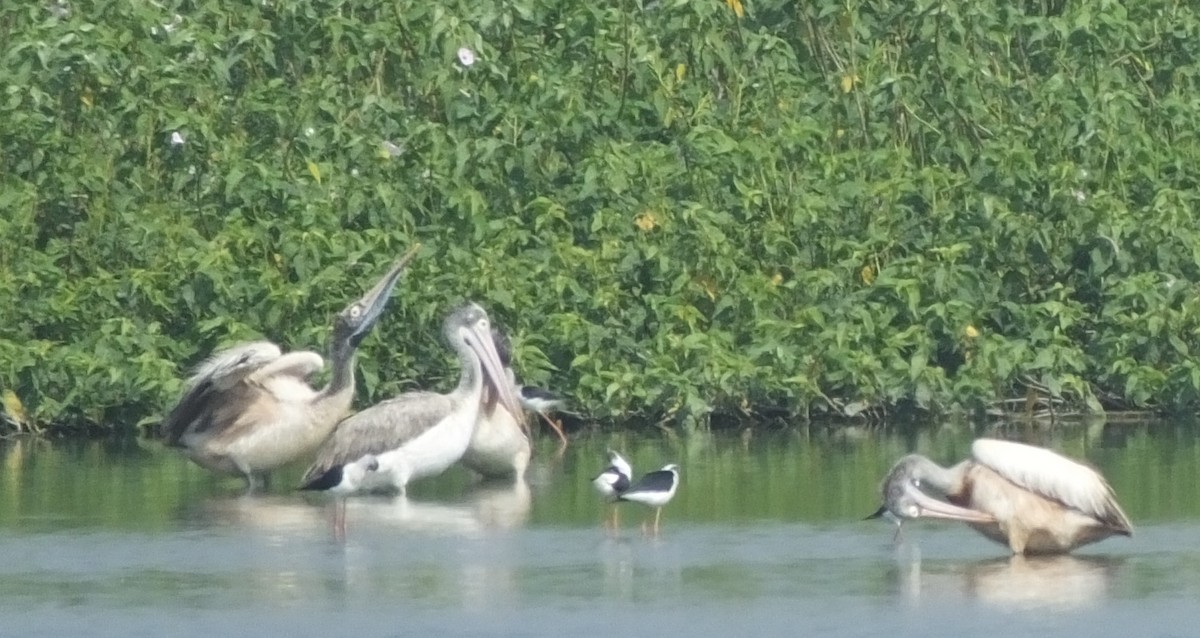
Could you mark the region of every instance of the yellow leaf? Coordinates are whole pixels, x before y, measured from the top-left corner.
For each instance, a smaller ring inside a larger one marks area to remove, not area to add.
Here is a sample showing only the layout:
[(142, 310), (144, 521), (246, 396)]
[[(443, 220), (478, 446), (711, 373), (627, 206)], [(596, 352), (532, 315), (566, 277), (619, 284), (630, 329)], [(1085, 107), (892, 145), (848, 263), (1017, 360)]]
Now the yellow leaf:
[(648, 232), (659, 226), (660, 224), (658, 217), (653, 211), (646, 210), (641, 213), (635, 218), (634, 222), (637, 227), (644, 232)]
[(695, 278), (695, 282), (700, 285), (706, 295), (713, 301), (715, 301), (718, 291), (716, 283), (713, 279), (707, 276), (702, 275)]
[(309, 160), (307, 163), (307, 166), (310, 173), (319, 185), (321, 182), (321, 172), (319, 166), (313, 161)]
[(773, 286), (780, 286), (783, 282), (783, 278), (782, 274), (777, 272), (772, 277), (770, 281)]
[(973, 325), (968, 324), (964, 331), (966, 337), (971, 339), (978, 337), (980, 333)]
[(868, 285), (872, 284), (876, 277), (875, 268), (870, 264), (866, 264), (861, 270), (860, 274), (862, 281)]
[(681, 63), (676, 66), (675, 72), (676, 80), (682, 82), (686, 74), (687, 68), (685, 64)]
[(91, 108), (93, 105), (93, 97), (92, 93), (90, 89), (84, 89), (84, 90), (80, 97), (81, 101), (86, 107)]
[(3, 393), (2, 400), (3, 406), (8, 416), (19, 429), (28, 424), (28, 417), (22, 402), (13, 390), (9, 389)]
[(744, 17), (744, 8), (740, 0), (726, 0), (727, 5), (731, 8), (737, 17), (740, 18)]
[(860, 78), (855, 74), (842, 76), (840, 84), (841, 89), (844, 93), (848, 93), (854, 88), (855, 84), (860, 83)]

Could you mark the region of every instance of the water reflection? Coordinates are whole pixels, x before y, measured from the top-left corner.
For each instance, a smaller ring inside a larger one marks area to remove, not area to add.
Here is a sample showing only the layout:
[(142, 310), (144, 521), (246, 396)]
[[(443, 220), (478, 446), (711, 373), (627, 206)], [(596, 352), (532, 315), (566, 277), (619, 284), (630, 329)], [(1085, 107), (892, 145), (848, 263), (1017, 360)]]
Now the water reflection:
[[(180, 634), (243, 633), (245, 625), (284, 627), (296, 634), (395, 634), (402, 618), (406, 632), (463, 635), (516, 634), (548, 638), (566, 633), (681, 634), (727, 631), (763, 634), (872, 635), (885, 625), (890, 636), (1096, 635), (1096, 626), (1114, 633), (1123, 621), (1136, 636), (1160, 618), (1178, 633), (1200, 594), (1200, 441), (1185, 427), (1122, 427), (1120, 432), (1062, 428), (1025, 438), (1087, 460), (1104, 471), (1138, 528), (1137, 537), (1107, 542), (1071, 557), (1017, 559), (962, 525), (913, 524), (895, 547), (890, 526), (860, 520), (878, 504), (878, 481), (897, 458), (913, 450), (944, 460), (961, 458), (979, 432), (966, 428), (858, 432), (802, 428), (742, 436), (575, 438), (559, 463), (535, 469), (532, 483), (477, 484), (463, 471), (411, 486), (408, 498), (350, 498), (344, 541), (333, 535), (331, 501), (295, 493), (285, 474), (268, 493), (244, 496), (239, 482), (217, 479), (153, 442), (114, 444), (0, 441), (0, 610), (9, 634), (80, 634), (107, 622), (112, 635), (148, 635), (168, 624)], [(651, 513), (633, 506), (622, 511), (623, 528), (615, 537), (602, 528), (603, 506), (588, 481), (602, 465), (607, 447), (618, 447), (641, 469), (677, 460), (685, 475), (658, 540), (641, 536), (639, 523)]]
[[(471, 486), (459, 502), (427, 501), (403, 495), (367, 495), (351, 497), (346, 501), (346, 528), (351, 535), (355, 528), (369, 527), (375, 529), (479, 537), (491, 531), (521, 527), (528, 521), (533, 502), (531, 489), (527, 481), (507, 481), (503, 483), (479, 483)], [(180, 518), (193, 526), (230, 526), (277, 536), (301, 534), (314, 535), (327, 530), (333, 539), (340, 540), (334, 532), (334, 513), (337, 503), (333, 498), (321, 496), (302, 498), (294, 495), (241, 494), (234, 496), (215, 496), (184, 508)]]
[(444, 503), (420, 501), (407, 496), (352, 498), (347, 502), (347, 519), (355, 525), (367, 525), (408, 531), (478, 537), (490, 531), (516, 528), (524, 525), (528, 520), (532, 505), (532, 496), (529, 484), (525, 480), (500, 484), (480, 483), (471, 488), (461, 503)]
[(1101, 605), (1110, 597), (1114, 580), (1118, 578), (1125, 558), (1109, 556), (1015, 556), (967, 562), (922, 561), (920, 549), (907, 547), (898, 551), (898, 561), (890, 580), (897, 584), (899, 597), (920, 608), (929, 605), (943, 606), (955, 600), (964, 599), (1008, 611), (1060, 611), (1085, 609)]

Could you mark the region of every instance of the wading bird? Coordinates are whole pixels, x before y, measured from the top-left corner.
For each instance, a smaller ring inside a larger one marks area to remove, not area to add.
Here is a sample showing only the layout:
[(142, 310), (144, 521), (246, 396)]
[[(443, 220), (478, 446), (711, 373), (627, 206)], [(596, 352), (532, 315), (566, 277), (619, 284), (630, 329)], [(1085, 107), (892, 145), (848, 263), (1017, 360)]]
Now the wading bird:
[(660, 470), (648, 473), (615, 497), (620, 501), (635, 502), (655, 508), (655, 515), (652, 531), (654, 535), (658, 534), (662, 508), (673, 498), (679, 483), (679, 475), (678, 466), (674, 464), (668, 464)]
[(354, 352), (379, 318), (404, 268), (420, 247), (415, 245), (361, 298), (348, 305), (334, 320), (330, 349), (332, 379), (322, 390), (314, 389), (306, 380), (325, 366), (322, 357), (314, 352), (298, 351), (285, 354), (271, 342), (252, 342), (219, 352), (200, 365), (185, 386), (185, 394), (162, 423), (167, 445), (181, 447), (194, 462), (216, 472), (244, 475), (252, 488), (265, 481), (267, 472), (316, 450), (350, 409), (354, 390)]
[[(1008, 545), (1014, 554), (1058, 554), (1115, 535), (1132, 536), (1132, 525), (1118, 504), (1110, 486), (1097, 471), (1046, 449), (1019, 443), (990, 439), (979, 439), (972, 444), (972, 458), (947, 469), (920, 455), (909, 455), (897, 462), (882, 483), (883, 506), (871, 517), (888, 516), (896, 521), (924, 517), (963, 521), (991, 540)], [(950, 502), (932, 497), (925, 492), (927, 487)]]
[[(461, 459), (463, 465), (487, 479), (512, 477), (518, 481), (522, 481), (529, 463), (532, 451), (529, 431), (522, 410), (514, 412), (499, 400), (499, 394), (485, 386), (483, 403), (468, 446)], [(511, 347), (507, 337), (500, 329), (492, 327), (491, 335), (502, 370), (502, 383), (506, 383), (520, 402), (515, 374), (511, 367)]]
[(395, 489), (403, 493), (410, 480), (440, 473), (459, 460), (467, 449), (485, 399), (485, 387), (498, 402), (519, 419), (522, 412), (513, 385), (506, 376), (492, 340), (489, 318), (480, 306), (470, 303), (448, 315), (443, 325), (443, 335), (457, 353), (462, 370), (459, 386), (447, 394), (420, 391), (405, 393), (353, 415), (342, 421), (319, 451), (316, 461), (302, 478), (303, 489), (332, 482), (325, 476), (369, 454), (378, 458), (378, 470), (367, 474), (357, 491)]
[[(495, 393), (485, 388), (484, 404), (467, 450), (463, 455), (461, 461), (463, 465), (487, 479), (510, 477), (521, 478), (525, 474), (532, 452), (531, 433), (525, 423), (523, 412), (514, 414), (498, 401)], [(506, 334), (500, 329), (492, 327), (492, 338), (508, 384), (512, 387), (523, 407), (540, 415), (554, 428), (565, 447), (567, 439), (561, 429), (545, 415), (545, 411), (556, 407), (557, 403), (547, 405), (547, 400), (553, 396), (550, 392), (528, 386), (518, 386), (511, 362), (511, 344)]]
[[(613, 530), (617, 529), (619, 523), (617, 503), (618, 497), (630, 487), (632, 471), (630, 464), (617, 452), (612, 449), (608, 450), (609, 464), (591, 481), (593, 486), (609, 506), (611, 510), (611, 523)], [(607, 519), (604, 525), (608, 525)]]
[(335, 538), (345, 539), (345, 523), (346, 497), (359, 490), (368, 474), (378, 471), (379, 467), (378, 459), (372, 455), (365, 455), (354, 462), (332, 468), (316, 480), (301, 487), (302, 490), (329, 492), (336, 498), (334, 505), (334, 530)]

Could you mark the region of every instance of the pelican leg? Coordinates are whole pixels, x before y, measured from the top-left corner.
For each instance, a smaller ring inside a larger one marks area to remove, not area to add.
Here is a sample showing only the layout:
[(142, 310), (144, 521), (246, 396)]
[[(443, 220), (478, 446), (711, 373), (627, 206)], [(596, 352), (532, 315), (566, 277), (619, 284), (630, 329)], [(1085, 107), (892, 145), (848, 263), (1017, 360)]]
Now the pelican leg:
[(266, 491), (269, 487), (269, 476), (267, 473), (247, 471), (245, 475), (247, 483), (247, 493), (252, 494), (262, 491)]
[(656, 508), (656, 512), (654, 521), (653, 532), (656, 537), (659, 534), (660, 522), (662, 507)]

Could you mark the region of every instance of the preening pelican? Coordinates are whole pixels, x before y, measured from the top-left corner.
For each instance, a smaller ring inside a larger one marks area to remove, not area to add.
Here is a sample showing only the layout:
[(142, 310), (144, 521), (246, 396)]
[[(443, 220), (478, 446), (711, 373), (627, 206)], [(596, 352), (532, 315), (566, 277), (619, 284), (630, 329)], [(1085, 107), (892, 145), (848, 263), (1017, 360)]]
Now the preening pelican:
[(612, 527), (615, 531), (619, 524), (617, 504), (618, 497), (630, 487), (632, 472), (631, 465), (616, 451), (609, 449), (608, 454), (609, 460), (608, 464), (597, 476), (592, 479), (592, 484), (605, 502), (610, 503)]
[(315, 390), (306, 380), (325, 365), (321, 355), (303, 350), (284, 354), (271, 342), (257, 342), (236, 346), (218, 353), (200, 365), (187, 383), (184, 395), (162, 423), (167, 445), (183, 448), (188, 456), (200, 465), (214, 471), (245, 476), (252, 487), (265, 478), (266, 473), (316, 449), (350, 409), (354, 390), (354, 355), (356, 348), (377, 322), (403, 270), (421, 245), (412, 248), (361, 298), (348, 305), (334, 320), (331, 342), (332, 379), (323, 389)]
[(440, 473), (460, 459), (468, 446), (485, 398), (485, 386), (513, 415), (521, 415), (520, 406), (512, 384), (507, 378), (492, 340), (488, 315), (480, 306), (470, 303), (449, 315), (443, 325), (444, 336), (457, 353), (462, 369), (461, 379), (456, 389), (447, 394), (418, 391), (406, 393), (362, 411), (342, 421), (319, 451), (316, 461), (302, 478), (303, 488), (329, 482), (325, 477), (341, 466), (356, 462), (368, 454), (378, 458), (378, 470), (366, 475), (358, 490), (396, 489), (403, 493), (410, 480)]
[(660, 470), (648, 473), (615, 497), (618, 501), (635, 502), (655, 508), (655, 516), (652, 531), (654, 535), (658, 534), (662, 508), (673, 499), (679, 483), (679, 469), (677, 464), (668, 464)]
[[(1102, 476), (1091, 468), (1043, 448), (1003, 440), (979, 439), (972, 444), (972, 457), (946, 470), (921, 455), (909, 455), (897, 462), (882, 483), (883, 505), (872, 517), (888, 515), (898, 521), (923, 517), (963, 521), (988, 538), (1009, 546), (1014, 554), (1059, 554), (1113, 535), (1132, 536), (1132, 525), (1118, 504), (1111, 488)], [(950, 502), (935, 499), (925, 491), (928, 487)]]

